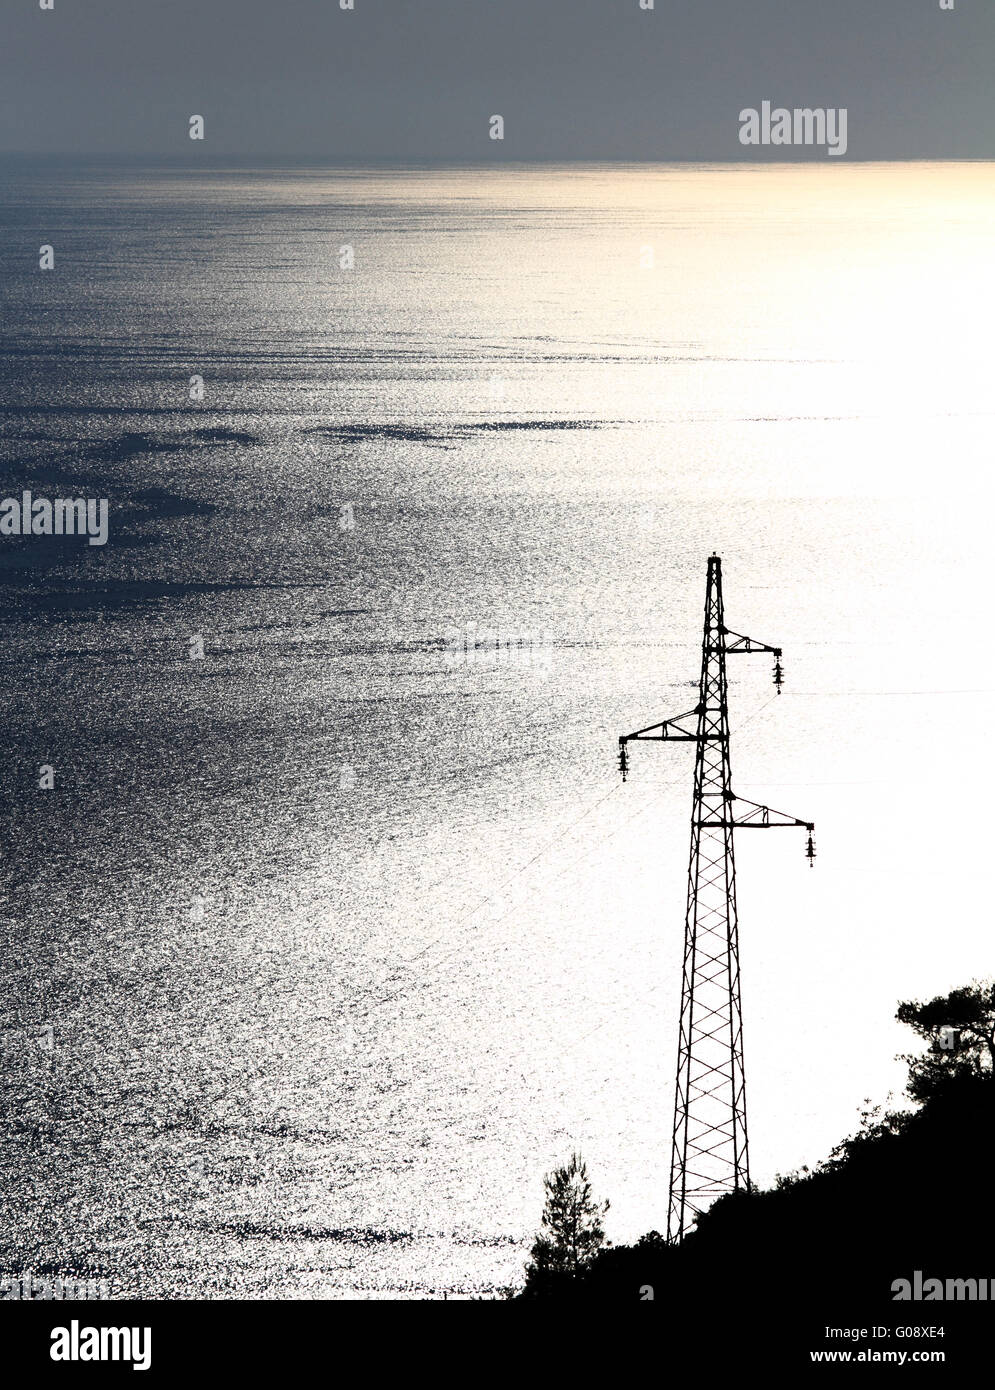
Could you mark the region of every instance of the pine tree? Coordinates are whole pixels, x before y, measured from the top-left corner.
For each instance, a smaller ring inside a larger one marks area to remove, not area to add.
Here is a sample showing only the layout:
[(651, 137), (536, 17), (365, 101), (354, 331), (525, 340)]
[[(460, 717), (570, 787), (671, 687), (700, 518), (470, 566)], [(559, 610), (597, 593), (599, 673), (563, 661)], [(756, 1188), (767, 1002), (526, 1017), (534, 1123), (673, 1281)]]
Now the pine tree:
[(604, 1243), (603, 1217), (609, 1209), (610, 1202), (598, 1203), (594, 1201), (586, 1166), (580, 1155), (573, 1153), (568, 1164), (544, 1176), (545, 1205), (541, 1221), (541, 1230), (531, 1250), (531, 1261), (527, 1269), (526, 1292), (549, 1292), (552, 1286), (562, 1280), (574, 1280), (586, 1269)]

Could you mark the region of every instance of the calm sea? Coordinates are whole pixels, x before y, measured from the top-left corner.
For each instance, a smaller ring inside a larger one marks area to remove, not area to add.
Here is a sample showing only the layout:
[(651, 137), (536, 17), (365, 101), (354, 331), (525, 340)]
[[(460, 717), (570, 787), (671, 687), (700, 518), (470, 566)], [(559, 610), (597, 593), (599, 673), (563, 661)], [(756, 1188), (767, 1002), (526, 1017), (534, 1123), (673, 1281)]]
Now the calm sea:
[(626, 786), (615, 775), (616, 737), (693, 706), (707, 554), (723, 555), (729, 626), (785, 648), (786, 692), (775, 698), (766, 657), (733, 665), (733, 768), (743, 795), (817, 822), (818, 863), (809, 873), (795, 832), (743, 838), (739, 856), (745, 1035), (754, 1176), (761, 1181), (824, 1156), (903, 1076), (894, 1006), (992, 972), (984, 896), (991, 685), (987, 633), (995, 171), (985, 164), (679, 167), (234, 171), (9, 169), (1, 221), (3, 496), (108, 498), (110, 539), (0, 536), (3, 1096), (0, 1263), (5, 1271), (90, 1271), (122, 1296), (323, 1298), (485, 1295), (519, 1280), (541, 1209), (543, 1172), (581, 1150), (618, 1242), (665, 1224), (691, 770), (687, 749), (638, 746)]

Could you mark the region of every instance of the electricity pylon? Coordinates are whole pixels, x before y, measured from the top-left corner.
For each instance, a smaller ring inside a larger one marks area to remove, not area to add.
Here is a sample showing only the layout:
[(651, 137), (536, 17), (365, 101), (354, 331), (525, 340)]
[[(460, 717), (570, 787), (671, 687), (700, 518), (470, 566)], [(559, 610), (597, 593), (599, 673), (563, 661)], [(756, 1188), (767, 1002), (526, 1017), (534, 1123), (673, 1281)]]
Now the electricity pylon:
[(746, 828), (803, 827), (808, 831), (806, 855), (811, 865), (815, 858), (814, 825), (736, 796), (731, 788), (726, 656), (767, 651), (775, 657), (774, 682), (779, 694), (783, 681), (780, 649), (727, 630), (724, 621), (720, 557), (714, 555), (708, 559), (703, 646), (698, 703), (693, 711), (620, 738), (620, 766), (624, 780), (628, 770), (627, 745), (633, 740), (694, 741), (696, 749), (677, 1079), (675, 1098), (667, 1240), (680, 1242), (699, 1213), (719, 1194), (750, 1189), (733, 830)]

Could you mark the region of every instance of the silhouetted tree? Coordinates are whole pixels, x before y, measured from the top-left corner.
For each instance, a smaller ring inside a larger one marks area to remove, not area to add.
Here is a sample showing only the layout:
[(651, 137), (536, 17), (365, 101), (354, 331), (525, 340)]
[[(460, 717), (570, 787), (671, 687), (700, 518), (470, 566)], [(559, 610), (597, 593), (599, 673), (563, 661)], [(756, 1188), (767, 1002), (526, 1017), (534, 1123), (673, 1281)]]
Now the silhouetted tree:
[(603, 1218), (609, 1209), (609, 1202), (599, 1203), (594, 1201), (586, 1166), (579, 1154), (573, 1153), (569, 1163), (544, 1177), (545, 1205), (541, 1221), (541, 1230), (531, 1250), (531, 1262), (527, 1269), (526, 1293), (547, 1294), (566, 1279), (573, 1280), (587, 1268), (604, 1243)]
[(993, 1074), (995, 1067), (995, 987), (990, 983), (976, 982), (924, 1003), (911, 1001), (900, 1003), (896, 1018), (909, 1026), (930, 1045), (925, 1055), (906, 1055), (902, 1059), (909, 1064), (908, 1094), (912, 1099), (922, 1102), (937, 1094), (951, 1082)]

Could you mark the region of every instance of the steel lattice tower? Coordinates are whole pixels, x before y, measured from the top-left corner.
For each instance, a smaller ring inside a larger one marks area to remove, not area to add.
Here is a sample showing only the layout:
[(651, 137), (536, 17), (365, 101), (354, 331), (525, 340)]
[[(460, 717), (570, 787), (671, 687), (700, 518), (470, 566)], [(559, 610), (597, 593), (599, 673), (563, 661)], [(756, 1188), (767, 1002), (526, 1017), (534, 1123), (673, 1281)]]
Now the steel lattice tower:
[(729, 631), (724, 624), (721, 560), (713, 554), (708, 561), (701, 671), (697, 707), (688, 713), (620, 738), (620, 765), (624, 779), (628, 769), (627, 744), (633, 740), (688, 741), (696, 744), (694, 787), (668, 1219), (668, 1240), (680, 1242), (696, 1217), (717, 1195), (750, 1189), (733, 829), (800, 825), (808, 830), (806, 856), (814, 861), (813, 825), (735, 796), (731, 784), (726, 658), (733, 654), (767, 652), (775, 657), (774, 682), (779, 694), (782, 685), (781, 650)]

